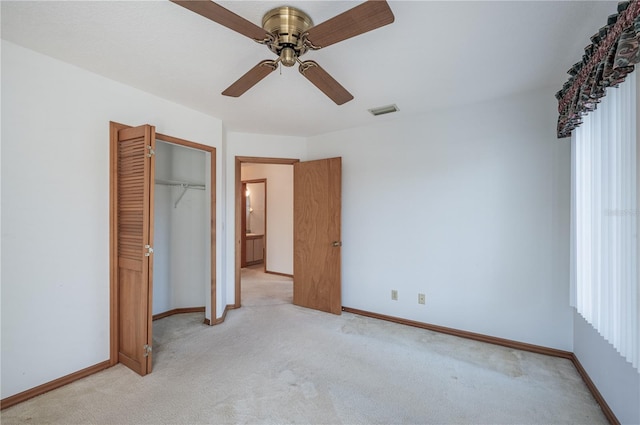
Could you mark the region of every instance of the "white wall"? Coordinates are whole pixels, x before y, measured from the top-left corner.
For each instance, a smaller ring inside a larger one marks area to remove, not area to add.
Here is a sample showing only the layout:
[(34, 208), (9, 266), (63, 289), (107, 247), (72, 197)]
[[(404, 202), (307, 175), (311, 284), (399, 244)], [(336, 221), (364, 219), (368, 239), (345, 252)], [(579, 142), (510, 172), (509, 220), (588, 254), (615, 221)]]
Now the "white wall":
[[(336, 156), (343, 157), (342, 236), (342, 293), (344, 306), (565, 350), (572, 350), (572, 317), (568, 296), (569, 144), (555, 138), (556, 107), (552, 89), (423, 116), (387, 116), (369, 126), (314, 137), (309, 140), (309, 159)], [(426, 306), (417, 304), (417, 293), (426, 293)], [(399, 290), (399, 301), (391, 301), (391, 289)]]
[[(210, 234), (207, 215), (209, 202), (204, 191), (191, 189), (187, 191), (180, 201), (177, 207), (173, 208), (175, 202), (182, 192), (181, 188), (173, 188), (172, 217), (172, 232), (171, 243), (172, 247), (171, 278), (173, 308), (199, 307), (207, 304), (210, 292), (210, 253), (206, 248), (210, 243)], [(202, 151), (174, 146), (172, 152), (172, 169), (171, 180), (206, 184), (205, 171), (205, 153)]]
[[(158, 132), (213, 146), (220, 146), (222, 137), (221, 121), (7, 42), (2, 40), (2, 255), (1, 368), (2, 384), (0, 397), (4, 398), (109, 359), (109, 120), (131, 125), (148, 123), (156, 126)], [(48, 361), (42, 362), (43, 352)]]
[(172, 190), (169, 186), (156, 185), (154, 189), (154, 238), (153, 269), (153, 305), (152, 314), (157, 314), (168, 311), (172, 309), (172, 299), (171, 292), (172, 288), (170, 279), (171, 273), (171, 208)]
[(623, 424), (640, 424), (640, 375), (637, 370), (618, 353), (613, 346), (606, 341), (581, 315), (574, 312), (574, 353), (618, 419)]
[[(170, 278), (171, 274), (171, 243), (172, 191), (171, 187), (155, 184), (154, 189), (154, 245), (153, 268), (153, 314), (164, 312), (172, 309), (171, 282)], [(156, 142), (155, 156), (156, 168), (156, 180), (169, 180), (172, 166), (171, 150), (170, 145)]]
[(293, 274), (293, 165), (258, 164), (252, 164), (242, 167), (242, 179), (252, 179), (267, 178), (267, 262), (266, 267), (267, 271), (288, 274)]
[(234, 275), (235, 265), (235, 259), (234, 255), (235, 249), (235, 237), (234, 233), (235, 225), (235, 188), (235, 156), (278, 158), (288, 158), (304, 160), (306, 158), (307, 146), (305, 138), (297, 137), (227, 132), (225, 138), (225, 158), (226, 162), (225, 175), (225, 209), (227, 235), (225, 241), (225, 246), (227, 254), (225, 266), (226, 272), (226, 304), (235, 304), (235, 279)]

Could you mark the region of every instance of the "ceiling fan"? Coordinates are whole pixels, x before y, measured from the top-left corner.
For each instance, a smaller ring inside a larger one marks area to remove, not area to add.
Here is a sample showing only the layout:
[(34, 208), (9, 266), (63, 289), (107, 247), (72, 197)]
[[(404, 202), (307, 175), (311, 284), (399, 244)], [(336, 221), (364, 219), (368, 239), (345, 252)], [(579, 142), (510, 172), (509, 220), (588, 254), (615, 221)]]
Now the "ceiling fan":
[(353, 99), (352, 95), (328, 73), (313, 60), (301, 61), (300, 57), (310, 50), (317, 50), (394, 22), (394, 16), (386, 0), (369, 0), (318, 25), (314, 26), (310, 17), (302, 11), (293, 7), (285, 6), (274, 9), (266, 13), (263, 18), (262, 28), (210, 0), (170, 0), (173, 2), (256, 41), (266, 46), (279, 57), (274, 60), (263, 60), (221, 93), (235, 98), (240, 96), (276, 69), (279, 64), (290, 67), (298, 63), (300, 73), (337, 104), (341, 105)]

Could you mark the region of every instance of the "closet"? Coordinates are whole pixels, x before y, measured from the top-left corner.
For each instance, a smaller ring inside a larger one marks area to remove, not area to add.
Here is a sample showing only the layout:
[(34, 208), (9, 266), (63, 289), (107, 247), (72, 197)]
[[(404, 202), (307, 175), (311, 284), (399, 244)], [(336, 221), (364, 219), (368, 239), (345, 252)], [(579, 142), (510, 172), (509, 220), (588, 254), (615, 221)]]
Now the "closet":
[(121, 363), (143, 376), (151, 372), (153, 363), (153, 319), (184, 312), (203, 311), (203, 323), (214, 324), (216, 319), (216, 257), (215, 176), (216, 152), (214, 147), (156, 133), (155, 126), (147, 124), (134, 127), (110, 121), (110, 245), (110, 365)]
[(153, 290), (152, 315), (157, 318), (176, 313), (202, 311), (204, 320), (206, 296), (210, 291), (209, 284), (211, 280), (209, 214), (209, 197), (206, 182), (207, 152), (157, 140), (155, 150), (154, 223), (154, 235)]

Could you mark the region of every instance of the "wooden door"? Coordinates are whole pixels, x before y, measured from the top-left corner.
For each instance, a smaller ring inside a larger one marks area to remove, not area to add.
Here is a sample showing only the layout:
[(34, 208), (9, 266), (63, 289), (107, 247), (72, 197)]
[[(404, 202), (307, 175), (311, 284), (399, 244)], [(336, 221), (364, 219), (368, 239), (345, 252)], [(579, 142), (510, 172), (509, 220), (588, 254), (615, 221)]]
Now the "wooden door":
[(341, 158), (332, 158), (294, 164), (294, 285), (293, 304), (341, 315)]
[(120, 129), (117, 138), (117, 278), (118, 316), (118, 361), (141, 375), (145, 375), (151, 372), (152, 366), (151, 344), (152, 338), (152, 297), (153, 196), (155, 165), (153, 152), (155, 148), (155, 127), (147, 125)]

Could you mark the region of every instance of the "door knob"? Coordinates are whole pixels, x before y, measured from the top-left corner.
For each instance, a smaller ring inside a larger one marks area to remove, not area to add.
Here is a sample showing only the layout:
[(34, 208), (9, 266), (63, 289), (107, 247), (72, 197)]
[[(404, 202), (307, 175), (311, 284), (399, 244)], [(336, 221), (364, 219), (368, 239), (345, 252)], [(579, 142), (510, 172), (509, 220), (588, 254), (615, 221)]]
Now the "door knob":
[(340, 241), (334, 241), (332, 244), (333, 247), (338, 247), (342, 246), (342, 242)]

